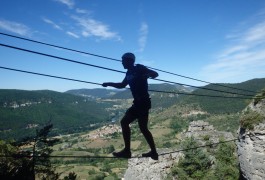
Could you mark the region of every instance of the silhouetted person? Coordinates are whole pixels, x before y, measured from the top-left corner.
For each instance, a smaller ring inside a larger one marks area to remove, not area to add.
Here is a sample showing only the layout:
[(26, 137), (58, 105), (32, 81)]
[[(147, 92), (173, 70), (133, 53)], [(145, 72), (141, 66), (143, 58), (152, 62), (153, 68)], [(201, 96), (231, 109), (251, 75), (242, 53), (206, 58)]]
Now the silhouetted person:
[(147, 78), (156, 78), (158, 75), (158, 73), (145, 67), (145, 66), (138, 64), (134, 66), (135, 58), (134, 53), (125, 53), (122, 57), (122, 62), (124, 69), (127, 69), (126, 75), (122, 82), (118, 83), (108, 82), (101, 84), (105, 87), (109, 86), (117, 88), (124, 88), (129, 85), (134, 99), (133, 104), (126, 112), (120, 123), (121, 123), (122, 131), (125, 147), (122, 151), (113, 153), (114, 157), (131, 158), (130, 144), (131, 144), (130, 140), (131, 134), (129, 124), (133, 122), (134, 120), (138, 119), (139, 128), (144, 136), (150, 147), (151, 151), (141, 155), (144, 157), (150, 157), (155, 160), (157, 160), (158, 156), (152, 134), (148, 129), (148, 120), (149, 110), (151, 107), (151, 101), (149, 97), (148, 90), (148, 85)]

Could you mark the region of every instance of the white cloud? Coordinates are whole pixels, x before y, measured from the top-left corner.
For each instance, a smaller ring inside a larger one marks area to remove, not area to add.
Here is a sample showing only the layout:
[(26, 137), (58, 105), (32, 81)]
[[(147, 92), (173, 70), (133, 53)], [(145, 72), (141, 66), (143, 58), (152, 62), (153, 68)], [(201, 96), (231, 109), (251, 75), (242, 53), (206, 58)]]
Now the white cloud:
[(63, 4), (68, 6), (68, 8), (72, 9), (73, 8), (75, 4), (74, 0), (54, 0), (56, 1)]
[(69, 31), (66, 32), (66, 33), (71, 36), (78, 39), (80, 37), (74, 33), (73, 33)]
[(0, 18), (0, 29), (3, 29), (20, 35), (26, 36), (30, 36), (32, 32), (31, 31), (29, 27), (23, 24), (16, 22), (12, 21), (2, 20)]
[(247, 49), (248, 47), (246, 45), (238, 44), (240, 45), (235, 45), (227, 49), (226, 49), (221, 53), (219, 58), (226, 57), (234, 53), (238, 53), (237, 52), (242, 50), (242, 51)]
[(115, 39), (119, 41), (122, 40), (116, 32), (112, 32), (109, 28), (109, 26), (99, 21), (95, 20), (91, 18), (86, 18), (82, 17), (72, 16), (72, 17), (77, 23), (81, 28), (81, 32), (82, 36), (87, 37), (94, 37), (92, 36), (102, 39)]
[[(89, 17), (89, 16), (93, 12), (86, 9), (76, 8), (75, 7), (75, 0), (53, 0), (55, 1), (63, 4), (68, 6), (70, 9), (74, 9), (74, 14), (69, 16), (73, 21), (74, 19), (74, 25), (69, 21), (67, 22), (68, 26), (68, 27), (63, 28), (65, 29), (65, 33), (75, 38), (85, 37), (85, 38), (89, 37), (93, 37), (96, 38), (96, 41), (103, 40), (107, 40), (111, 39), (113, 40), (120, 41), (122, 40), (118, 33), (111, 30), (110, 29), (109, 25), (106, 24), (102, 22)], [(61, 27), (52, 21), (46, 18), (42, 19), (47, 23), (51, 24), (54, 28), (58, 29), (63, 30)]]
[(45, 22), (53, 26), (55, 29), (62, 30), (62, 28), (58, 25), (49, 19), (45, 18), (42, 18), (44, 22)]
[(90, 14), (91, 12), (87, 10), (83, 9), (76, 8), (76, 12), (80, 14)]
[(232, 36), (229, 36), (231, 45), (227, 48), (222, 51), (216, 58), (214, 62), (208, 65), (203, 68), (201, 74), (203, 78), (213, 82), (239, 82), (254, 78), (265, 77), (265, 21), (263, 20), (248, 28), (241, 30), (241, 32)]
[(260, 42), (264, 43), (265, 39), (265, 21), (260, 23), (259, 23), (253, 27), (249, 29), (246, 33), (245, 37), (242, 39), (247, 43), (255, 43), (255, 44)]
[(146, 46), (147, 40), (148, 31), (148, 27), (147, 23), (143, 22), (141, 25), (139, 32), (140, 32), (139, 35), (138, 43), (139, 45), (139, 51), (142, 52), (143, 52)]

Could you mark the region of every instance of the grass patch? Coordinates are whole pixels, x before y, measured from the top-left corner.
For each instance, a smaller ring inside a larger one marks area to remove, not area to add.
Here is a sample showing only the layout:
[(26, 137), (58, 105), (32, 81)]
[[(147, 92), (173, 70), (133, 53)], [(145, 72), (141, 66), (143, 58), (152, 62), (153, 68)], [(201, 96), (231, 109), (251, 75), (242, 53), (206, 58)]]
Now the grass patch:
[(254, 105), (255, 105), (261, 101), (263, 99), (265, 99), (265, 90), (264, 88), (261, 92), (254, 97)]
[(255, 125), (256, 125), (262, 122), (263, 120), (264, 122), (265, 117), (257, 112), (251, 110), (247, 110), (249, 111), (245, 112), (241, 118), (240, 122), (241, 126), (241, 127), (246, 129), (253, 130)]

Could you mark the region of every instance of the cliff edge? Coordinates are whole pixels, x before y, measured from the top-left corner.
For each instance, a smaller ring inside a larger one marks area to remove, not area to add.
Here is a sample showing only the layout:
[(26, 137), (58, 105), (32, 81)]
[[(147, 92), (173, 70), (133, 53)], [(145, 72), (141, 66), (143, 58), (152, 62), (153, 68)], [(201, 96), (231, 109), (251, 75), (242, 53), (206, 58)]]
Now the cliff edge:
[(260, 180), (265, 179), (265, 121), (265, 99), (263, 99), (258, 102), (254, 102), (249, 105), (244, 111), (241, 120), (241, 126), (238, 131), (239, 136), (239, 140), (237, 143), (237, 148), (239, 160), (240, 168), (242, 179), (253, 180), (251, 179)]

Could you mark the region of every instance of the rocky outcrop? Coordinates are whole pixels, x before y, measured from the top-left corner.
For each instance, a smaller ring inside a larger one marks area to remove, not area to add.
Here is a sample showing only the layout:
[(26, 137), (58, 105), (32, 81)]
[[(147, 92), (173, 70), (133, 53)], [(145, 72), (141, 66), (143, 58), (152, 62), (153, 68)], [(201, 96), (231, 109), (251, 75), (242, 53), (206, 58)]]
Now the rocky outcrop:
[[(239, 132), (239, 140), (237, 143), (238, 154), (240, 166), (241, 173), (243, 178), (250, 180), (261, 180), (265, 179), (265, 117), (264, 120), (258, 124), (254, 125), (254, 128), (250, 130), (240, 127)], [(261, 100), (258, 104), (254, 105), (254, 103), (250, 104), (248, 108), (260, 114), (265, 115), (265, 100)]]
[(213, 143), (218, 143), (220, 138), (222, 138), (225, 140), (230, 140), (234, 139), (234, 136), (229, 132), (218, 131), (214, 129), (214, 127), (207, 122), (200, 120), (199, 121), (195, 121), (191, 122), (186, 132), (182, 133), (182, 138), (190, 137), (193, 136), (196, 140), (200, 141), (201, 144), (205, 144), (205, 140), (208, 140)]
[[(128, 164), (128, 168), (125, 173), (124, 178), (126, 180), (161, 180), (165, 179), (170, 170), (174, 163), (178, 162), (180, 158), (180, 157), (184, 157), (182, 153), (170, 153), (165, 155), (159, 156), (159, 160), (157, 161), (153, 160), (150, 158), (135, 158), (129, 159)], [(159, 154), (163, 153), (167, 153), (168, 150), (164, 151), (160, 150)]]

